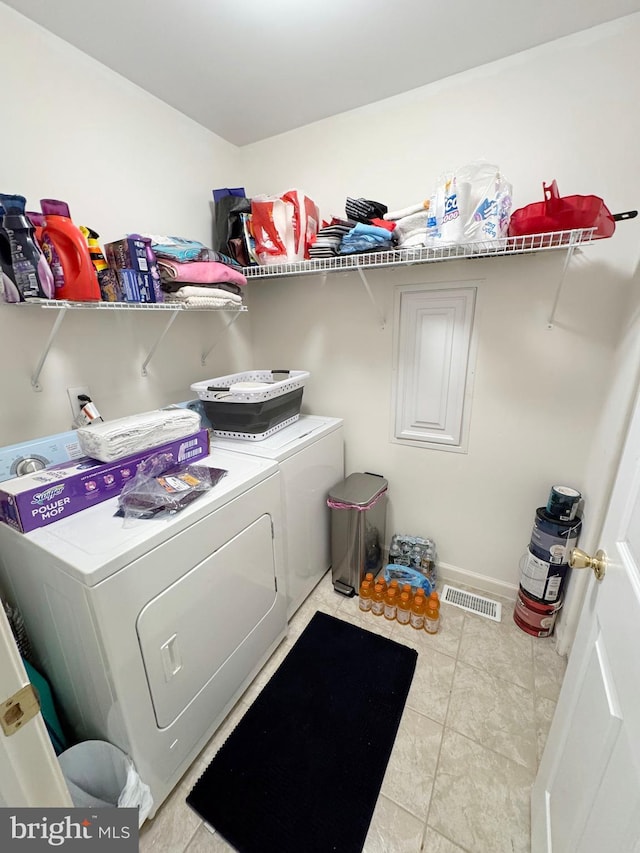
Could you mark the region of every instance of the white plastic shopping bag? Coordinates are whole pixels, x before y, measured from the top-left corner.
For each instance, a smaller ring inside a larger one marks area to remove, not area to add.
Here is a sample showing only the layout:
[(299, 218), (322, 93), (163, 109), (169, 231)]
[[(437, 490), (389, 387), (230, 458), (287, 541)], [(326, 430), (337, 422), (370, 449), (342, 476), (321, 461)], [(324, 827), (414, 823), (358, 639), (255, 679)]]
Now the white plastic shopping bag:
[(477, 160), (457, 169), (455, 177), (459, 185), (463, 182), (469, 186), (469, 196), (463, 226), (463, 242), (492, 241), (507, 236), (512, 202), (512, 186), (501, 174), (498, 166), (483, 160)]
[(476, 160), (438, 178), (435, 191), (430, 200), (429, 215), (425, 244), (429, 247), (437, 248), (455, 245), (481, 243), (484, 248), (492, 245), (494, 241), (507, 236), (512, 202), (512, 187), (500, 172), (498, 166), (483, 160)]
[(139, 826), (141, 826), (148, 816), (152, 808), (154, 803), (149, 786), (143, 782), (138, 774), (132, 761), (128, 759), (128, 763), (126, 783), (120, 794), (118, 801), (118, 807), (137, 807), (139, 810)]

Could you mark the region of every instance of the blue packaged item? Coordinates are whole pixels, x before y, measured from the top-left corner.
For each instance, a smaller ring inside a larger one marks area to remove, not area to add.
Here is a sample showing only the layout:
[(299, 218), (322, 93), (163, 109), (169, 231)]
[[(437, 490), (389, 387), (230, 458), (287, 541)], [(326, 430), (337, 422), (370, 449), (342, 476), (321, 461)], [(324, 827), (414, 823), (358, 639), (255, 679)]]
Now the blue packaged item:
[(387, 565), (384, 570), (384, 576), (387, 586), (393, 578), (397, 580), (400, 586), (408, 583), (414, 588), (423, 587), (426, 597), (433, 591), (434, 587), (429, 579), (419, 571), (408, 566), (401, 565), (392, 563)]
[(241, 188), (224, 188), (214, 189), (213, 192), (214, 202), (218, 202), (221, 199), (225, 197), (230, 196), (242, 198), (246, 198), (245, 189), (240, 187)]

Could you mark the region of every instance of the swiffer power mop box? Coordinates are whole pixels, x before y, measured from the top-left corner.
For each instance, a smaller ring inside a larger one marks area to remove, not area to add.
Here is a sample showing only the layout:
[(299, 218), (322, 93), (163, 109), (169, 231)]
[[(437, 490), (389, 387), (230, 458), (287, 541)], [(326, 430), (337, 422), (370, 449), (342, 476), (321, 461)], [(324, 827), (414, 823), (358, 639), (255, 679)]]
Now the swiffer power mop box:
[(190, 436), (170, 442), (111, 463), (103, 463), (88, 457), (81, 458), (0, 483), (0, 520), (21, 532), (26, 533), (76, 513), (119, 494), (126, 483), (134, 477), (141, 463), (146, 459), (158, 453), (169, 454), (173, 459), (172, 464), (191, 463), (198, 459), (204, 459), (209, 453), (209, 433), (205, 428)]

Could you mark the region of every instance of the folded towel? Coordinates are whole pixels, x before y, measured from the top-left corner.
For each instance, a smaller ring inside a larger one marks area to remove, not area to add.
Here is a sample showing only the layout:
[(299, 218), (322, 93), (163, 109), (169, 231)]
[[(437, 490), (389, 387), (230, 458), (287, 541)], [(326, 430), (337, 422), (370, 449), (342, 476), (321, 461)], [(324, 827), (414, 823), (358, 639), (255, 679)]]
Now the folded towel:
[(88, 456), (103, 462), (111, 462), (166, 443), (191, 435), (199, 430), (201, 421), (199, 413), (186, 409), (156, 410), (80, 428), (76, 431), (78, 440), (83, 452)]
[[(427, 222), (429, 214), (428, 210), (423, 209), (421, 212), (412, 214), (402, 218), (396, 221), (396, 228), (394, 232), (399, 248), (409, 245), (418, 245), (426, 236)], [(418, 234), (419, 240), (416, 239)]]
[(399, 210), (385, 213), (383, 218), (386, 220), (398, 220), (422, 211), (429, 207), (429, 200), (424, 201)]
[(196, 261), (188, 263), (180, 263), (175, 261), (158, 258), (158, 265), (162, 280), (203, 284), (221, 282), (230, 282), (242, 286), (246, 285), (247, 281), (245, 276), (237, 270), (225, 264), (213, 261)]
[(242, 297), (233, 293), (211, 286), (203, 286), (186, 284), (167, 296), (175, 299), (182, 299), (190, 297), (205, 298), (205, 299), (218, 298), (233, 304), (242, 304)]
[(237, 303), (233, 302), (225, 298), (208, 296), (204, 295), (200, 296), (192, 296), (180, 297), (175, 294), (166, 294), (165, 303), (178, 303), (183, 304), (190, 308), (240, 308), (243, 302)]

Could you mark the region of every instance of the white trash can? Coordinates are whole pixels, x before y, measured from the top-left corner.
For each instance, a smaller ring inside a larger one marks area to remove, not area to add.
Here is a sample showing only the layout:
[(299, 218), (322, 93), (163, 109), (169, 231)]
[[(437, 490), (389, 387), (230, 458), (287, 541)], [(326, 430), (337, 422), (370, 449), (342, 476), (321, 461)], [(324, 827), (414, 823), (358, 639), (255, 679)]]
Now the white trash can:
[(130, 758), (116, 746), (104, 741), (93, 740), (79, 743), (62, 753), (58, 758), (74, 807), (138, 807), (140, 827), (152, 809), (153, 801), (149, 787), (141, 780)]

